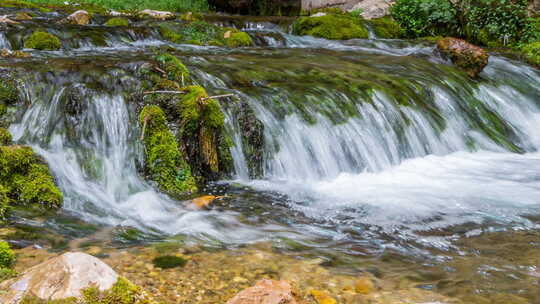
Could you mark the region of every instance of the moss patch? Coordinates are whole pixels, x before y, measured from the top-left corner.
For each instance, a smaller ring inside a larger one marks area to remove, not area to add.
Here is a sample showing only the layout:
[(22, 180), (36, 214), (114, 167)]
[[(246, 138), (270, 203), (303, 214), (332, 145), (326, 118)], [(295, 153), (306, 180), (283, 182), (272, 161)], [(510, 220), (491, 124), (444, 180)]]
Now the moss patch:
[(10, 247), (8, 243), (4, 241), (0, 241), (0, 268), (8, 268), (12, 267), (15, 261), (15, 255), (13, 251)]
[(538, 66), (540, 66), (540, 42), (536, 42), (525, 45), (521, 49), (527, 61), (532, 64)]
[(129, 26), (129, 20), (125, 18), (119, 17), (115, 17), (110, 19), (103, 25), (114, 27), (119, 26)]
[(144, 107), (140, 114), (139, 119), (140, 124), (144, 130), (144, 142), (146, 155), (145, 172), (148, 178), (154, 181), (158, 184), (160, 189), (175, 197), (177, 197), (197, 191), (197, 187), (189, 166), (184, 159), (175, 138), (167, 126), (167, 120), (163, 111), (160, 107), (154, 105), (150, 105)]
[(181, 257), (179, 257), (171, 255), (164, 255), (166, 256), (161, 256), (154, 258), (152, 262), (153, 262), (154, 266), (164, 269), (167, 269), (179, 267), (184, 267), (187, 262), (187, 260)]
[[(0, 80), (0, 105), (12, 104), (18, 101), (18, 92), (13, 81), (5, 80)], [(0, 115), (3, 115), (2, 110), (0, 110)]]
[(104, 292), (99, 291), (96, 287), (91, 287), (82, 291), (82, 299), (71, 298), (59, 300), (42, 300), (33, 296), (27, 296), (22, 300), (21, 304), (155, 304), (155, 301), (148, 297), (139, 286), (135, 285), (128, 280), (120, 276), (112, 288)]
[(166, 72), (167, 79), (178, 82), (178, 83), (183, 84), (189, 81), (190, 76), (189, 75), (189, 71), (179, 58), (170, 54), (166, 53), (157, 56), (156, 59), (159, 64), (161, 69)]
[(178, 105), (178, 113), (180, 117), (180, 136), (187, 149), (188, 156), (192, 167), (197, 169), (197, 175), (209, 179), (217, 178), (228, 167), (230, 142), (226, 140), (224, 120), (224, 116), (216, 99), (210, 99), (205, 89), (200, 86), (188, 86), (183, 89), (185, 93)]
[(55, 36), (46, 32), (40, 31), (36, 31), (30, 36), (26, 39), (24, 43), (24, 47), (27, 48), (41, 50), (57, 50), (61, 48), (61, 43), (58, 37)]
[(369, 34), (363, 23), (362, 19), (353, 17), (345, 14), (330, 14), (325, 16), (313, 17), (300, 17), (293, 25), (293, 33), (299, 35), (307, 35), (334, 40), (344, 40), (356, 38), (368, 38)]
[(368, 21), (371, 26), (372, 26), (375, 33), (377, 37), (389, 39), (396, 39), (404, 37), (404, 31), (397, 22), (394, 21), (390, 16), (374, 19)]
[(0, 128), (0, 146), (10, 145), (12, 142), (12, 137), (10, 133), (7, 129), (3, 128)]
[(247, 33), (243, 32), (234, 32), (236, 33), (232, 33), (230, 37), (225, 40), (228, 47), (244, 47), (253, 45), (253, 42), (251, 38)]
[(0, 149), (0, 184), (7, 190), (8, 196), (12, 201), (25, 206), (34, 207), (57, 208), (61, 206), (63, 199), (63, 195), (57, 187), (47, 165), (34, 153), (30, 147), (18, 146), (2, 146)]

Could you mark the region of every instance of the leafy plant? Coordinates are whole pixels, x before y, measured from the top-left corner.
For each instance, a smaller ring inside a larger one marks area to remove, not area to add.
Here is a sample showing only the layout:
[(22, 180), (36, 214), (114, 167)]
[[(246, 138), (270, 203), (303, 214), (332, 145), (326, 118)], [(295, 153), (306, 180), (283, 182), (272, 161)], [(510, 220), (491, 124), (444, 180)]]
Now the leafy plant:
[(449, 0), (398, 0), (395, 5), (391, 8), (391, 14), (395, 21), (397, 21), (409, 37), (436, 36), (440, 35), (443, 36), (456, 34), (458, 32), (457, 11)]
[(526, 28), (527, 24), (527, 0), (466, 0), (461, 5), (465, 22), (464, 31), (466, 36), (471, 40), (490, 46), (506, 45), (510, 43), (518, 41), (520, 36)]

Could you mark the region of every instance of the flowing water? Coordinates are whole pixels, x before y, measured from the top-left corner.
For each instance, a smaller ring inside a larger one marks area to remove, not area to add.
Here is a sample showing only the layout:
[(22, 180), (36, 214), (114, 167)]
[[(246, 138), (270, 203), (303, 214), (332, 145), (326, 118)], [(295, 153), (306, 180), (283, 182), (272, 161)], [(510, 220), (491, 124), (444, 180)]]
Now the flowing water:
[[(537, 130), (540, 123), (540, 71), (521, 63), (494, 53), (480, 79), (473, 80), (441, 59), (431, 45), (414, 42), (372, 39), (341, 42), (289, 35), (276, 26), (261, 22), (247, 25), (254, 37), (263, 37), (258, 47), (234, 50), (176, 45), (163, 41), (156, 32), (145, 28), (109, 34), (104, 46), (97, 46), (90, 40), (74, 40), (62, 52), (33, 52), (34, 73), (28, 73), (22, 92), (30, 106), (10, 128), (17, 143), (32, 145), (50, 166), (65, 196), (64, 210), (89, 222), (136, 227), (153, 235), (187, 235), (228, 245), (237, 245), (269, 240), (279, 243), (289, 239), (325, 257), (331, 257), (338, 253), (348, 256), (378, 256), (394, 251), (409, 257), (430, 256), (436, 260), (462, 252), (460, 240), (495, 231), (536, 231), (540, 226), (540, 135)], [(173, 47), (192, 72), (196, 81), (215, 94), (233, 92), (237, 97), (222, 104), (235, 146), (231, 148), (237, 177), (207, 190), (228, 192), (226, 204), (210, 211), (194, 211), (156, 191), (154, 187), (139, 176), (137, 169), (142, 160), (136, 116), (128, 96), (140, 88), (135, 72), (156, 45)], [(263, 175), (251, 178), (234, 106), (240, 103), (248, 104), (264, 127)], [(17, 46), (0, 33), (0, 47)], [(69, 97), (72, 90), (79, 91), (80, 101)]]

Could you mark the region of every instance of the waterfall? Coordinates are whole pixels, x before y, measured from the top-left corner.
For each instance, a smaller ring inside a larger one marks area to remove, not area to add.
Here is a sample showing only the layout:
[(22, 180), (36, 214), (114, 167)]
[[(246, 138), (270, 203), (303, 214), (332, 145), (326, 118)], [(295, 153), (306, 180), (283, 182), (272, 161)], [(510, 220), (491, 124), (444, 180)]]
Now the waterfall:
[(3, 49), (11, 49), (11, 45), (5, 34), (2, 32), (0, 32), (0, 50)]

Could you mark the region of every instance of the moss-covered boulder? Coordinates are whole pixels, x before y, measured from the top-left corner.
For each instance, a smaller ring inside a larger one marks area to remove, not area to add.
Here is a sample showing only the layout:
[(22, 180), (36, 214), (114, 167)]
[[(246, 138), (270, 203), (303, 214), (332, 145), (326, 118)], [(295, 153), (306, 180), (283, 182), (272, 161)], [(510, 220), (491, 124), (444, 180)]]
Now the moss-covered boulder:
[(110, 19), (103, 25), (108, 26), (114, 27), (121, 26), (129, 26), (129, 21), (127, 18), (119, 17), (115, 17)]
[(476, 77), (484, 68), (488, 64), (489, 56), (487, 52), (483, 49), (467, 42), (461, 39), (453, 38), (445, 38), (437, 41), (437, 47), (443, 57), (448, 58), (457, 66), (464, 70), (468, 74), (472, 77)]
[(63, 196), (61, 192), (57, 187), (48, 167), (37, 154), (36, 155), (30, 147), (20, 146), (0, 146), (0, 184), (5, 190), (12, 204), (24, 205), (28, 207), (43, 209), (59, 208), (63, 201)]
[(369, 34), (361, 18), (352, 16), (347, 14), (325, 14), (327, 15), (318, 16), (302, 17), (296, 20), (293, 26), (293, 33), (297, 35), (307, 35), (334, 40), (344, 40), (358, 38), (368, 38)]
[(398, 23), (393, 20), (390, 16), (380, 18), (372, 19), (367, 22), (371, 25), (376, 36), (380, 38), (393, 39), (403, 38), (405, 33)]
[(167, 120), (164, 112), (160, 107), (153, 105), (148, 105), (143, 108), (139, 116), (139, 121), (143, 131), (142, 137), (144, 142), (146, 159), (145, 162), (145, 174), (147, 178), (156, 182), (160, 189), (174, 197), (180, 197), (197, 191), (196, 181), (192, 175), (190, 166), (187, 164), (175, 138), (167, 126)]
[(204, 88), (200, 86), (188, 86), (183, 89), (185, 93), (178, 105), (178, 111), (180, 123), (180, 136), (181, 140), (186, 147), (188, 158), (193, 169), (196, 170), (196, 175), (202, 177), (206, 180), (213, 180), (222, 176), (230, 172), (232, 160), (229, 149), (232, 144), (225, 131), (225, 118), (216, 99), (210, 98)]
[(243, 32), (232, 32), (229, 37), (225, 39), (226, 45), (229, 47), (244, 47), (253, 45), (253, 42), (251, 38), (247, 33)]
[(532, 64), (536, 66), (540, 66), (540, 42), (536, 42), (528, 44), (527, 44), (522, 47), (521, 50), (523, 53), (527, 61)]
[(57, 50), (61, 48), (61, 43), (58, 37), (46, 32), (40, 31), (36, 31), (26, 39), (24, 43), (24, 47), (27, 48), (41, 50)]

